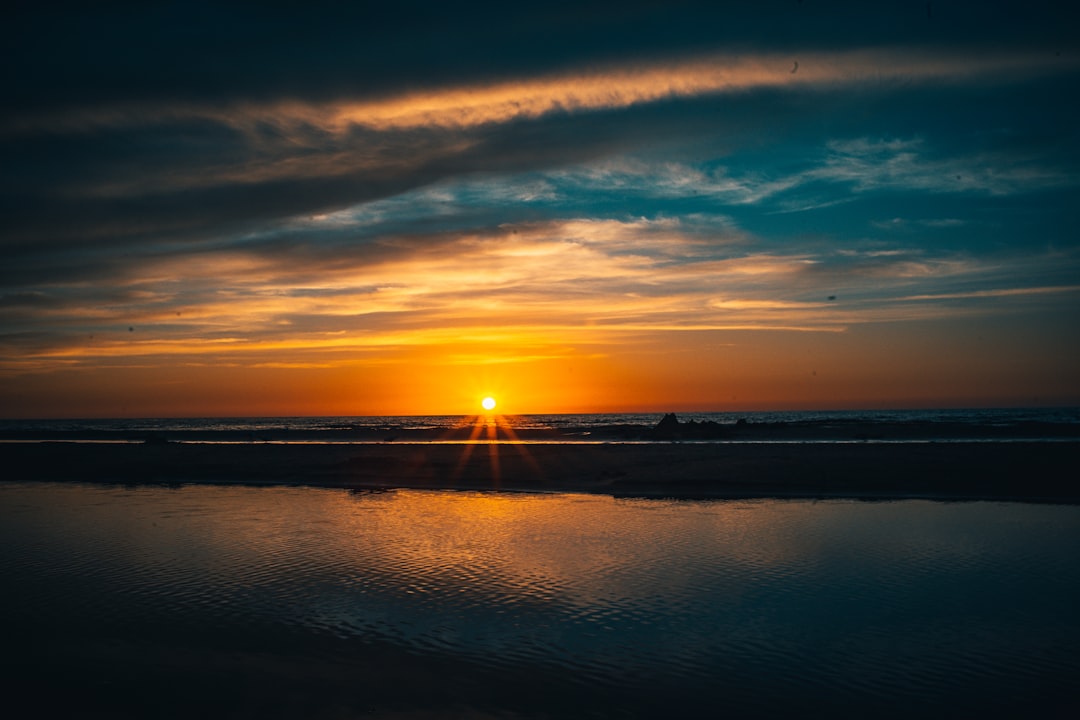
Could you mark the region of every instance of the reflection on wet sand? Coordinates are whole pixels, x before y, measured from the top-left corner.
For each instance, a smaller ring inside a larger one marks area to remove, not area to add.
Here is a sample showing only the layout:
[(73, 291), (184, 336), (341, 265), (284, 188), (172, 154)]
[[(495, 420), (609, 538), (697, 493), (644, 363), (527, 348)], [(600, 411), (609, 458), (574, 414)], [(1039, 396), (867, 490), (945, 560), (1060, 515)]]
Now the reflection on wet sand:
[[(807, 708), (876, 716), (948, 708), (959, 714), (1049, 707), (1070, 697), (1077, 672), (1075, 606), (1080, 600), (1080, 507), (1027, 504), (827, 501), (695, 501), (619, 499), (601, 495), (345, 490), (235, 486), (135, 487), (0, 483), (0, 574), (19, 592), (0, 595), (0, 618), (8, 618), (3, 675), (48, 712), (161, 717), (160, 698), (169, 696), (173, 718), (213, 704), (237, 716), (388, 717), (457, 713), (464, 717), (657, 717), (710, 715), (720, 701), (732, 714), (796, 713)], [(61, 696), (46, 692), (42, 679), (61, 677), (72, 692)]]

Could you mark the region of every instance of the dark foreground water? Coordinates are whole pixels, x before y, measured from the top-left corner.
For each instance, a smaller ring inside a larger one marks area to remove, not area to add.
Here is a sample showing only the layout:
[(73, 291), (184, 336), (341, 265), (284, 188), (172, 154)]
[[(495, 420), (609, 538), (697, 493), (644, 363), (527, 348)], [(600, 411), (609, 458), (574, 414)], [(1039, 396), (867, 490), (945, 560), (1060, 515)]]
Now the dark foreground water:
[(883, 717), (1072, 716), (1080, 705), (1080, 507), (997, 503), (618, 500), (601, 496), (400, 492), (361, 494), (326, 489), (187, 486), (182, 488), (0, 483), (0, 624), (5, 705), (35, 717), (576, 718), (803, 716)]

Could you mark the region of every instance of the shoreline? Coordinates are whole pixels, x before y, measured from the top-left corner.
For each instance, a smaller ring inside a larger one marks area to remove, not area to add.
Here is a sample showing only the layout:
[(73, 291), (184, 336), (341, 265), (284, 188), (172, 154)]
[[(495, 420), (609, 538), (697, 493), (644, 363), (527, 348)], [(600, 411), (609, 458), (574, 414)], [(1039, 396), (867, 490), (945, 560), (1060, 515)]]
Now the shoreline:
[(315, 429), (287, 425), (246, 429), (184, 428), (0, 428), (0, 442), (63, 441), (120, 441), (157, 443), (180, 442), (293, 443), (427, 443), (524, 442), (528, 443), (691, 442), (838, 442), (1031, 441), (1080, 441), (1080, 423), (1021, 421), (999, 424), (978, 422), (928, 421), (865, 422), (840, 419), (781, 422), (681, 422), (672, 414), (654, 425), (615, 423), (598, 426), (522, 427), (511, 418), (465, 418), (453, 427), (429, 428), (348, 425)]
[(93, 482), (131, 486), (203, 484), (304, 486), (369, 490), (417, 489), (595, 493), (623, 497), (694, 499), (755, 498), (811, 498), (980, 500), (1080, 503), (1080, 484), (1073, 479), (1080, 464), (1080, 442), (1069, 440), (878, 442), (804, 443), (762, 440), (751, 442), (588, 443), (582, 442), (373, 443), (347, 444), (287, 443), (136, 443), (41, 441), (0, 443), (0, 466), (7, 481)]

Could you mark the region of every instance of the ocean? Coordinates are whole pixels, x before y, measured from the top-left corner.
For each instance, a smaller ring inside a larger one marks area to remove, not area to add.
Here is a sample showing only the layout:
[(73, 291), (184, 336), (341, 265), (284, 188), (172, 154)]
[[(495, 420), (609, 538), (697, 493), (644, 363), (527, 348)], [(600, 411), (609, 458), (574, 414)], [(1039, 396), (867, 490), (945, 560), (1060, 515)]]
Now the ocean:
[[(479, 423), (493, 423), (512, 430), (514, 440), (554, 442), (668, 440), (650, 434), (665, 413), (623, 413), (619, 414), (579, 414), (463, 416), (400, 416), (181, 418), (0, 420), (0, 440), (80, 440), (134, 442), (156, 439), (180, 442), (382, 442), (388, 440), (428, 442), (458, 442), (468, 437), (467, 429)], [(714, 428), (715, 432), (696, 432), (692, 440), (721, 441), (766, 439), (775, 443), (789, 437), (800, 442), (848, 440), (1007, 439), (1075, 439), (1080, 436), (1080, 407), (1042, 408), (706, 412), (677, 413), (678, 419), (689, 427)]]

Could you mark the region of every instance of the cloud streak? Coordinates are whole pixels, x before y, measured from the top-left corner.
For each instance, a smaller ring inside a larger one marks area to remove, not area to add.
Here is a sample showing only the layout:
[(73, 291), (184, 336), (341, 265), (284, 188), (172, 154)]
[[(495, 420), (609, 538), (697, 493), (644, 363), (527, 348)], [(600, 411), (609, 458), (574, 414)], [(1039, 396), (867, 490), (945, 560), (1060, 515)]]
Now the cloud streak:
[[(626, 109), (641, 104), (771, 88), (825, 88), (851, 84), (878, 84), (899, 81), (959, 81), (1007, 76), (1013, 81), (1043, 74), (1076, 70), (1080, 57), (1061, 57), (1043, 53), (960, 53), (897, 48), (825, 53), (813, 50), (768, 54), (715, 55), (675, 62), (633, 65), (475, 85), (454, 86), (370, 99), (345, 99), (326, 102), (276, 101), (266, 103), (244, 102), (229, 105), (169, 104), (132, 104), (86, 109), (79, 112), (9, 119), (0, 125), (0, 131), (14, 134), (86, 132), (101, 127), (125, 127), (189, 122), (193, 120), (214, 121), (259, 138), (268, 127), (294, 139), (299, 130), (343, 136), (357, 128), (384, 131), (430, 128), (455, 130), (539, 118), (554, 113), (574, 113)], [(792, 57), (801, 58), (797, 78), (790, 71)]]
[[(408, 347), (478, 346), (504, 363), (521, 348), (536, 348), (521, 357), (556, 356), (614, 342), (644, 341), (659, 334), (693, 332), (839, 332), (868, 323), (968, 317), (986, 310), (927, 301), (993, 297), (1003, 299), (1074, 292), (1077, 286), (987, 290), (949, 293), (911, 293), (912, 288), (971, 282), (995, 268), (963, 258), (928, 258), (909, 250), (760, 253), (746, 233), (667, 220), (606, 221), (573, 219), (502, 227), (486, 234), (454, 233), (440, 237), (384, 239), (374, 251), (343, 258), (332, 253), (309, 255), (230, 252), (177, 256), (142, 265), (140, 275), (108, 282), (113, 301), (92, 286), (51, 288), (0, 298), (0, 322), (9, 330), (0, 340), (8, 356), (4, 368), (25, 370), (48, 367), (50, 363), (98, 364), (110, 359), (126, 364), (134, 359), (266, 364), (276, 356), (305, 357), (313, 367), (357, 363), (358, 353), (378, 355)], [(825, 297), (839, 285), (847, 289), (839, 303)]]

